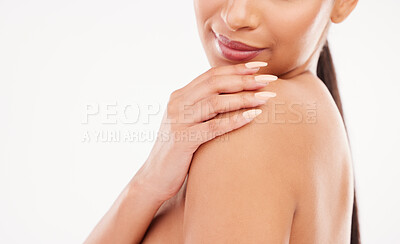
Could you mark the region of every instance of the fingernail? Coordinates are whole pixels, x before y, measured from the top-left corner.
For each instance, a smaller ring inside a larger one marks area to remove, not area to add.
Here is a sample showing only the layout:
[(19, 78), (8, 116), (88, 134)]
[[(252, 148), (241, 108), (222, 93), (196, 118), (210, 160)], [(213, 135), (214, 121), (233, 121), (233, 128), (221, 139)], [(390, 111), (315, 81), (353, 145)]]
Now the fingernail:
[(270, 81), (274, 81), (278, 79), (278, 77), (274, 75), (259, 75), (255, 76), (255, 81), (261, 83), (265, 83), (263, 84), (270, 82)]
[(265, 91), (263, 92), (259, 92), (255, 93), (255, 97), (258, 99), (264, 100), (268, 100), (269, 98), (277, 96), (276, 95), (276, 93), (272, 92)]
[(248, 121), (249, 121), (253, 119), (260, 114), (261, 114), (262, 110), (260, 109), (250, 109), (252, 110), (248, 110), (242, 113), (243, 117)]
[(252, 69), (256, 68), (263, 67), (267, 66), (269, 64), (266, 62), (258, 61), (254, 61), (252, 62), (247, 62), (245, 65), (247, 68)]

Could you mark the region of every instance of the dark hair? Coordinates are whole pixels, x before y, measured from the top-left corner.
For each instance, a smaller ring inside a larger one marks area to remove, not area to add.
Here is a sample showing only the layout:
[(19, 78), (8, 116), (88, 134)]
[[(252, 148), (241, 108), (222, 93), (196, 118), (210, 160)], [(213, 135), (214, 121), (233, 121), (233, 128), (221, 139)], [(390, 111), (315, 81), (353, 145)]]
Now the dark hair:
[[(336, 73), (333, 62), (328, 43), (327, 40), (321, 51), (318, 62), (317, 71), (317, 75), (324, 83), (330, 92), (335, 102), (342, 117), (346, 132), (347, 138), (349, 140), (343, 112), (342, 105), (338, 88)], [(356, 188), (354, 183), (354, 200), (352, 214), (351, 235), (351, 239), (350, 244), (361, 244), (360, 238), (360, 234), (358, 216), (358, 211), (356, 197)]]

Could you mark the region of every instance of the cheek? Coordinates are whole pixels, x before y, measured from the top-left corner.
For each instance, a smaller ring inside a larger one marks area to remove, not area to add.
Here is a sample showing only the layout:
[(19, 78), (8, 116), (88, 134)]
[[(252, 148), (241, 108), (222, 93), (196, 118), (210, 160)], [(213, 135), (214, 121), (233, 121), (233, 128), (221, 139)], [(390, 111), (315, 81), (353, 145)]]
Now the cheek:
[(213, 57), (216, 51), (214, 45), (214, 36), (211, 31), (211, 27), (216, 23), (220, 23), (220, 14), (221, 10), (226, 2), (226, 0), (194, 0), (194, 7), (197, 27), (198, 33), (204, 49), (211, 65), (213, 66), (217, 65)]
[(204, 42), (205, 36), (205, 29), (209, 24), (208, 22), (212, 19), (213, 13), (216, 11), (217, 7), (217, 2), (219, 1), (210, 1), (198, 0), (194, 0), (194, 6), (196, 21), (198, 31), (200, 39)]
[(317, 47), (317, 45), (323, 31), (326, 22), (323, 18), (327, 14), (323, 11), (321, 1), (319, 1), (320, 3), (313, 2), (309, 4), (304, 4), (300, 6), (296, 6), (286, 7), (285, 9), (277, 10), (278, 13), (268, 19), (268, 26), (274, 38), (275, 45), (274, 48), (274, 58), (281, 61), (279, 63), (294, 66), (298, 65), (306, 61)]
[(204, 25), (204, 22), (211, 18), (215, 13), (218, 9), (220, 5), (225, 1), (223, 0), (206, 1), (204, 0), (194, 0), (194, 7), (196, 18), (198, 24)]

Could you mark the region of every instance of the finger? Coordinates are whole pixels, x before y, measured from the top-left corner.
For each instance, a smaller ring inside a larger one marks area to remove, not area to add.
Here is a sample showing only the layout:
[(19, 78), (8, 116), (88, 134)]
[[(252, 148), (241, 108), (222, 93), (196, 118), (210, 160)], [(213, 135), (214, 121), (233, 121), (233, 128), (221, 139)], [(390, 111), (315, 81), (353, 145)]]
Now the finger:
[(244, 75), (254, 74), (254, 73), (258, 72), (261, 67), (265, 67), (269, 64), (267, 62), (257, 61), (251, 61), (253, 62), (242, 63), (231, 65), (226, 65), (213, 67), (199, 76), (182, 88), (182, 90), (186, 90), (187, 88), (191, 88), (201, 82), (215, 75), (227, 75), (231, 74)]
[(241, 127), (250, 122), (263, 111), (260, 109), (251, 109), (243, 112), (235, 113), (226, 117), (212, 119), (193, 126), (187, 129), (192, 136), (192, 140), (189, 142), (195, 147), (196, 147), (218, 136), (234, 130)]
[(193, 104), (209, 96), (222, 93), (234, 93), (246, 90), (252, 90), (259, 89), (266, 86), (270, 82), (272, 82), (278, 79), (278, 77), (273, 75), (216, 75), (198, 84), (189, 90), (187, 90), (186, 98), (189, 104)]
[(277, 95), (273, 92), (264, 91), (255, 93), (253, 92), (242, 92), (233, 94), (229, 94), (215, 95), (208, 97), (200, 101), (190, 108), (193, 115), (192, 121), (195, 123), (204, 121), (214, 117), (221, 113), (238, 110), (244, 108), (248, 108), (257, 106), (266, 103), (268, 99)]

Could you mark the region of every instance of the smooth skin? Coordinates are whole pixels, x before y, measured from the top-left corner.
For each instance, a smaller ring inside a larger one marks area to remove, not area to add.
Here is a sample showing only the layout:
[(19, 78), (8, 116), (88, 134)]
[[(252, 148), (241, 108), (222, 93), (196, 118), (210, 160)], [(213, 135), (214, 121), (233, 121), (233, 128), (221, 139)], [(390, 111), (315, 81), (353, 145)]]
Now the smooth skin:
[[(250, 122), (241, 114), (230, 115), (223, 118), (213, 118), (219, 113), (227, 115), (224, 111), (236, 110), (245, 107), (253, 107), (266, 103), (266, 100), (259, 100), (251, 93), (244, 90), (253, 90), (265, 87), (268, 83), (258, 83), (255, 79), (255, 74), (260, 68), (247, 68), (245, 63), (240, 64), (214, 67), (198, 77), (184, 87), (173, 92), (170, 97), (159, 131), (159, 135), (148, 158), (123, 191), (108, 212), (98, 224), (84, 243), (139, 243), (157, 210), (164, 202), (176, 195), (181, 188), (187, 175), (194, 152), (201, 144), (227, 132), (234, 130)], [(184, 134), (197, 134), (196, 140), (185, 139)], [(231, 95), (218, 95), (223, 92), (237, 94)], [(192, 104), (191, 108), (181, 106)]]
[[(195, 140), (157, 139), (149, 157), (87, 238), (85, 243), (147, 243), (287, 243), (345, 243), (350, 235), (353, 183), (350, 154), (341, 117), (328, 91), (315, 74), (319, 51), (325, 40), (330, 23), (339, 23), (347, 17), (357, 4), (357, 0), (289, 0), (194, 0), (199, 34), (212, 68), (172, 94), (160, 128), (160, 134), (175, 135), (180, 139), (184, 133), (201, 133)], [(253, 60), (268, 62), (268, 66), (250, 70), (242, 63), (234, 63), (222, 57), (213, 44), (212, 30), (252, 46), (268, 48)], [(270, 74), (278, 76), (278, 80), (264, 86), (256, 84), (253, 77), (260, 74)], [(264, 112), (249, 123), (240, 113), (250, 108), (259, 108)], [(255, 98), (254, 93), (261, 91), (275, 92), (277, 96), (264, 104)], [(308, 122), (309, 110), (307, 105), (316, 102), (315, 123)], [(212, 140), (217, 136), (228, 140)]]

